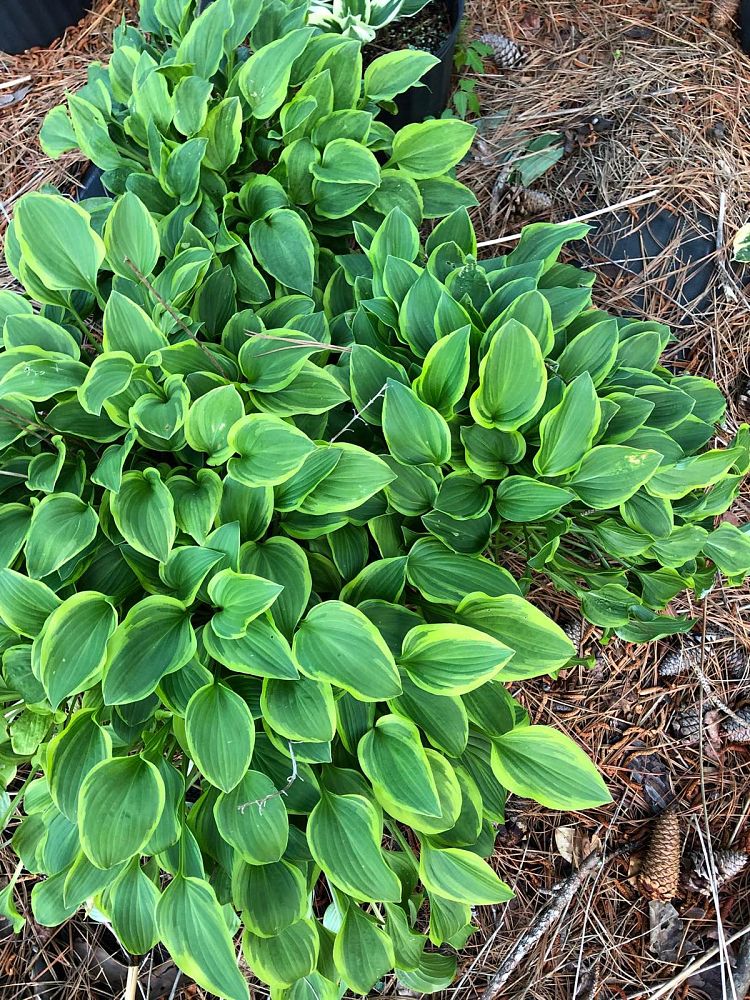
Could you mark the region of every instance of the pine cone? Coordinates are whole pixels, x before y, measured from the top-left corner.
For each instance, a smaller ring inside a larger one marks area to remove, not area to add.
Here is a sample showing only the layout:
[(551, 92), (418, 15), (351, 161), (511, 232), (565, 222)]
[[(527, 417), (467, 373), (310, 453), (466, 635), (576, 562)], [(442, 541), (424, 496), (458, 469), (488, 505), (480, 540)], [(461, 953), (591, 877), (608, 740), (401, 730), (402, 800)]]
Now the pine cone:
[(689, 743), (694, 743), (699, 741), (703, 723), (701, 712), (695, 708), (688, 708), (676, 714), (672, 722), (672, 727), (681, 738)]
[(737, 20), (739, 5), (739, 0), (713, 0), (713, 4), (710, 17), (711, 27), (717, 30), (720, 30), (729, 26)]
[[(732, 879), (744, 869), (750, 860), (750, 856), (743, 851), (735, 849), (724, 849), (714, 852), (714, 858), (715, 877), (717, 888), (721, 887)], [(688, 879), (690, 887), (706, 895), (711, 894), (711, 875), (707, 861), (702, 853), (693, 853), (690, 857), (693, 871)]]
[(660, 677), (675, 677), (687, 672), (700, 663), (701, 651), (700, 637), (687, 636), (678, 649), (671, 650), (666, 653), (659, 664), (658, 672)]
[(673, 898), (677, 893), (679, 881), (681, 848), (681, 835), (679, 819), (675, 808), (668, 808), (656, 818), (646, 854), (638, 879), (642, 892), (647, 896), (667, 901)]
[(479, 40), (491, 48), (492, 52), (492, 58), (498, 68), (502, 70), (510, 70), (518, 68), (526, 61), (526, 55), (520, 47), (511, 39), (501, 34), (493, 33), (485, 33), (480, 36)]
[(524, 218), (528, 216), (549, 212), (552, 206), (552, 198), (544, 192), (517, 186), (508, 189), (511, 215), (518, 218)]
[(734, 718), (730, 718), (725, 721), (722, 726), (722, 734), (729, 742), (745, 744), (750, 742), (750, 705), (736, 711), (735, 713), (740, 719), (744, 720), (746, 724), (744, 725)]

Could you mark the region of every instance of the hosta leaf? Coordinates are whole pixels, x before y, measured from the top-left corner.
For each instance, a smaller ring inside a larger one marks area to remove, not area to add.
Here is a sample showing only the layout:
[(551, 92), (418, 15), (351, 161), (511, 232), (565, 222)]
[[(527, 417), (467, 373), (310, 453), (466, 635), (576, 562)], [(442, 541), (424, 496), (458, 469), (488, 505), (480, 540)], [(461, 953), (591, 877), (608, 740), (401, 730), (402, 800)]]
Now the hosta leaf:
[(398, 659), (398, 665), (405, 670), (416, 685), (434, 694), (459, 695), (474, 689), (492, 679), (514, 655), (514, 650), (479, 630), (460, 625), (441, 624), (437, 625), (420, 625), (411, 630), (404, 639), (402, 652)]
[(138, 858), (134, 858), (110, 888), (108, 894), (108, 910), (114, 931), (122, 944), (129, 953), (135, 955), (147, 954), (158, 940), (159, 934), (156, 924), (156, 908), (160, 895), (159, 889), (141, 867)]
[(548, 518), (576, 499), (575, 495), (571, 490), (552, 485), (527, 476), (508, 476), (500, 482), (497, 491), (497, 511), (504, 520), (520, 523), (527, 523)]
[(493, 336), (486, 355), (481, 361), (479, 375), (479, 387), (472, 396), (470, 402), (472, 415), (481, 426), (506, 431), (513, 431), (532, 418), (543, 404), (547, 382), (547, 375), (539, 343), (530, 331), (516, 320), (508, 320)]
[(265, 541), (243, 547), (241, 568), (243, 572), (254, 573), (283, 587), (271, 608), (271, 612), (274, 622), (287, 639), (291, 639), (295, 628), (306, 608), (311, 594), (312, 584), (309, 566), (304, 550), (292, 540), (281, 537), (273, 537)]
[(559, 626), (526, 600), (516, 595), (505, 595), (493, 598), (478, 594), (470, 594), (458, 605), (457, 616), (461, 622), (494, 637), (514, 651), (514, 656), (503, 672), (503, 680), (519, 679), (550, 673), (565, 665), (576, 653), (574, 645)]
[(233, 453), (233, 449), (228, 443), (229, 431), (245, 414), (244, 403), (237, 389), (230, 385), (216, 387), (199, 398), (191, 405), (185, 421), (185, 436), (188, 443), (194, 450), (208, 454), (208, 465), (222, 465)]
[(260, 937), (247, 930), (243, 936), (243, 951), (250, 967), (261, 980), (274, 987), (288, 987), (314, 971), (317, 962), (319, 947), (318, 932), (314, 920), (302, 919), (281, 930), (278, 934), (272, 937)]
[(292, 425), (275, 416), (254, 413), (244, 417), (230, 429), (228, 440), (231, 450), (239, 453), (240, 458), (230, 458), (228, 466), (230, 475), (245, 485), (255, 487), (263, 485), (273, 486), (282, 483), (298, 472), (315, 446), (305, 434)]
[(312, 28), (297, 28), (257, 50), (243, 65), (237, 77), (237, 84), (256, 119), (268, 119), (286, 100), (292, 65), (307, 45)]
[(337, 795), (325, 791), (310, 815), (307, 827), (308, 844), (315, 861), (334, 885), (354, 898), (363, 901), (398, 901), (402, 898), (400, 882), (386, 861), (380, 845), (382, 837), (382, 826), (375, 806), (363, 796), (356, 794)]
[(252, 223), (249, 236), (251, 249), (261, 266), (283, 285), (307, 295), (312, 294), (315, 256), (313, 244), (308, 230), (298, 213), (288, 209), (277, 209), (267, 216)]
[(160, 242), (156, 225), (150, 212), (137, 196), (128, 190), (124, 195), (117, 199), (104, 227), (104, 243), (107, 255), (107, 261), (116, 273), (126, 278), (133, 279), (139, 272), (146, 277), (152, 273), (160, 254)]
[(48, 748), (47, 765), (49, 790), (55, 804), (70, 821), (76, 822), (78, 801), (83, 781), (89, 772), (98, 764), (111, 757), (111, 740), (109, 734), (95, 721), (93, 709), (82, 709), (75, 713), (66, 726), (50, 743)]
[(35, 578), (46, 577), (85, 549), (97, 534), (98, 518), (95, 510), (72, 493), (55, 493), (45, 497), (33, 511), (25, 546), (26, 567), (30, 577)]
[(301, 670), (311, 678), (332, 683), (364, 701), (378, 701), (397, 696), (401, 690), (394, 659), (381, 635), (362, 612), (338, 601), (328, 601), (313, 607), (300, 624), (294, 637), (293, 651)]
[(421, 744), (417, 727), (409, 721), (394, 715), (386, 715), (378, 719), (374, 727), (362, 737), (357, 748), (358, 758), (363, 771), (372, 784), (376, 796), (383, 790), (385, 797), (405, 809), (428, 816), (439, 816), (441, 812), (437, 789), (426, 754)]
[(19, 634), (34, 638), (42, 629), (49, 616), (62, 603), (56, 594), (45, 584), (10, 569), (0, 569), (0, 618), (11, 629)]
[(513, 898), (513, 893), (507, 885), (502, 882), (486, 862), (471, 852), (456, 848), (435, 848), (425, 839), (421, 844), (420, 861), (420, 878), (426, 889), (448, 899), (473, 905), (489, 905), (506, 902)]
[(125, 618), (115, 630), (108, 643), (103, 683), (103, 693), (106, 704), (126, 704), (144, 698), (152, 693), (165, 675), (178, 670), (190, 661), (196, 650), (196, 640), (187, 609), (183, 603), (171, 597), (149, 596), (132, 607)]
[(56, 708), (63, 700), (92, 686), (100, 679), (107, 653), (107, 643), (117, 624), (116, 612), (106, 598), (98, 593), (82, 591), (66, 599), (48, 618), (45, 629), (39, 640), (39, 676), (52, 707)]
[(573, 470), (590, 449), (599, 426), (601, 407), (589, 372), (583, 372), (565, 388), (561, 402), (543, 417), (539, 429), (541, 445), (534, 459), (534, 467), (541, 476), (557, 476)]
[(204, 630), (202, 636), (203, 643), (209, 655), (232, 671), (262, 677), (269, 677), (292, 680), (299, 676), (289, 645), (279, 630), (266, 617), (259, 617), (250, 623), (244, 635), (236, 639), (227, 639), (216, 635), (210, 623)]
[(528, 726), (516, 728), (493, 741), (492, 767), (499, 781), (512, 792), (522, 797), (531, 798), (550, 808), (566, 810), (590, 808), (610, 802), (611, 798), (602, 779), (585, 753), (565, 734), (546, 726)]
[(642, 485), (650, 481), (662, 461), (662, 456), (654, 451), (644, 451), (620, 445), (603, 445), (595, 448), (586, 455), (575, 473), (567, 478), (565, 485), (574, 491), (585, 504), (598, 510), (604, 510), (622, 503), (632, 497)]
[(374, 919), (368, 916), (356, 905), (352, 903), (348, 907), (334, 943), (333, 956), (337, 970), (346, 985), (354, 992), (363, 995), (369, 993), (379, 979), (392, 969), (395, 961), (393, 944), (389, 936), (379, 927)]
[(105, 257), (105, 245), (92, 228), (87, 213), (71, 201), (56, 195), (33, 192), (19, 201), (15, 213), (16, 232), (23, 251), (30, 265), (48, 288), (63, 291), (82, 289), (96, 294), (98, 271)]
[(458, 119), (449, 120), (450, 127), (442, 127), (444, 123), (435, 121), (408, 125), (397, 133), (393, 146), (391, 159), (386, 166), (397, 166), (417, 179), (430, 178), (445, 174), (454, 166), (460, 162), (471, 146), (475, 132), (475, 127)]
[[(222, 683), (212, 683), (195, 692), (188, 704), (185, 717), (185, 731), (190, 755), (208, 781), (225, 792), (230, 792), (240, 781), (247, 771), (253, 751), (255, 740), (254, 722), (246, 702), (226, 685)], [(227, 739), (227, 734), (231, 734), (231, 739)]]
[(243, 574), (227, 569), (213, 576), (208, 586), (208, 594), (213, 604), (220, 609), (211, 620), (211, 628), (216, 636), (226, 639), (237, 639), (242, 637), (251, 621), (269, 609), (283, 588), (278, 584), (250, 574)]
[(176, 525), (173, 499), (157, 469), (149, 468), (142, 472), (136, 471), (128, 472), (123, 476), (119, 492), (111, 497), (112, 515), (120, 532), (137, 551), (158, 561), (167, 561), (176, 533)]
[(214, 816), (220, 834), (239, 854), (250, 865), (264, 866), (279, 861), (287, 847), (289, 824), (284, 801), (276, 787), (265, 774), (252, 770), (246, 772), (238, 784), (230, 791), (219, 795), (214, 806)]
[(332, 688), (329, 684), (302, 677), (292, 681), (269, 679), (264, 680), (261, 702), (263, 718), (274, 731), (288, 740), (298, 742), (330, 742), (334, 737), (336, 726), (336, 715)]
[(450, 432), (447, 424), (439, 412), (429, 405), (421, 401), (411, 389), (392, 379), (388, 379), (383, 408), (383, 432), (390, 451), (394, 458), (406, 464), (422, 464), (443, 465), (450, 456)]
[(106, 869), (141, 852), (156, 828), (165, 803), (164, 785), (156, 766), (138, 756), (125, 756), (105, 760), (95, 766), (87, 775), (82, 784), (78, 804), (78, 824), (83, 850), (94, 864)]
[(397, 95), (414, 86), (438, 61), (435, 57), (426, 52), (407, 50), (389, 52), (373, 60), (367, 68), (364, 75), (364, 92), (366, 97), (373, 101), (391, 100)]
[(178, 967), (203, 988), (228, 1000), (249, 1000), (248, 986), (237, 965), (233, 944), (223, 913), (212, 887), (202, 879), (177, 875), (164, 891), (157, 905), (156, 916), (159, 935)]
[(506, 570), (487, 559), (455, 553), (437, 539), (423, 538), (417, 541), (409, 553), (407, 561), (407, 576), (410, 583), (419, 590), (424, 598), (431, 603), (456, 605), (470, 593), (480, 592), (491, 597), (507, 594), (515, 594), (520, 597), (520, 591), (517, 584)]

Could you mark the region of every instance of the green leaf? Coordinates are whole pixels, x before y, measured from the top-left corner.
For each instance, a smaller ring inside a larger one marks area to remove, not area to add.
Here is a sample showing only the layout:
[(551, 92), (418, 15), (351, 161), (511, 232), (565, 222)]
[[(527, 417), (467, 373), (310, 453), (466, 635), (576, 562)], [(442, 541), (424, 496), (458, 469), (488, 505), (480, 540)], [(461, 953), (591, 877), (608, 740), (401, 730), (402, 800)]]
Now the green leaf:
[(567, 479), (566, 486), (574, 491), (585, 504), (598, 510), (604, 510), (616, 506), (632, 497), (642, 485), (650, 481), (662, 461), (662, 456), (654, 451), (644, 451), (620, 445), (603, 445), (595, 448), (586, 455), (577, 471)]
[(409, 719), (419, 727), (431, 744), (448, 755), (454, 757), (460, 755), (465, 748), (468, 736), (468, 721), (466, 711), (460, 698), (443, 695), (432, 694), (415, 685), (407, 675), (402, 680), (403, 693), (397, 698), (389, 701), (389, 707), (392, 711)]
[(68, 598), (52, 612), (39, 639), (39, 676), (52, 707), (57, 708), (66, 698), (92, 687), (100, 679), (107, 653), (107, 643), (117, 624), (115, 610), (102, 594), (82, 591)]
[(96, 765), (87, 775), (82, 784), (78, 804), (78, 823), (82, 847), (88, 858), (98, 867), (106, 869), (141, 852), (155, 830), (165, 804), (164, 784), (157, 768), (139, 755), (107, 759)]
[(138, 471), (127, 472), (123, 477), (119, 492), (112, 496), (110, 503), (112, 515), (119, 531), (133, 548), (145, 555), (162, 562), (168, 558), (176, 533), (176, 526), (173, 498), (156, 468), (148, 468), (142, 472)]
[(273, 987), (281, 988), (290, 987), (298, 980), (312, 973), (318, 960), (319, 940), (316, 923), (309, 919), (302, 919), (281, 930), (278, 934), (272, 937), (260, 937), (247, 930), (243, 935), (243, 951), (251, 969), (260, 979)]
[(588, 372), (595, 386), (600, 385), (614, 366), (618, 347), (617, 327), (615, 319), (606, 319), (588, 327), (574, 337), (567, 345), (558, 359), (558, 375), (567, 382), (571, 382), (584, 372)]
[(360, 901), (400, 901), (402, 893), (400, 882), (386, 861), (381, 848), (382, 825), (375, 807), (363, 796), (355, 794), (336, 795), (326, 791), (310, 815), (307, 826), (307, 837), (310, 850), (316, 862), (331, 882), (342, 891)]
[(108, 897), (108, 910), (114, 931), (124, 948), (132, 955), (146, 955), (160, 938), (156, 923), (156, 908), (160, 895), (159, 889), (140, 866), (139, 858), (135, 857), (132, 861), (118, 877), (109, 890)]
[(135, 302), (115, 289), (108, 298), (103, 317), (103, 346), (108, 355), (112, 352), (122, 352), (130, 355), (135, 362), (142, 364), (151, 353), (170, 346), (167, 338), (146, 313)]
[(270, 677), (282, 679), (295, 679), (299, 675), (288, 644), (282, 634), (266, 618), (258, 618), (250, 623), (245, 634), (237, 639), (227, 639), (217, 636), (210, 623), (204, 630), (202, 634), (203, 643), (209, 655), (230, 670), (259, 677)]
[(190, 661), (195, 653), (197, 644), (187, 609), (183, 603), (171, 597), (149, 596), (132, 607), (125, 618), (115, 630), (108, 643), (103, 682), (103, 694), (106, 705), (125, 704), (142, 699), (152, 693), (165, 675), (178, 670)]
[(416, 587), (425, 599), (431, 603), (456, 605), (471, 593), (480, 592), (493, 598), (505, 594), (515, 594), (520, 597), (520, 590), (508, 571), (487, 559), (453, 552), (441, 542), (432, 538), (422, 538), (416, 542), (409, 553), (407, 561), (407, 577), (412, 586)]
[(243, 910), (243, 922), (249, 931), (263, 937), (271, 937), (303, 917), (307, 911), (307, 885), (300, 869), (285, 861), (266, 863), (259, 865), (250, 865), (237, 857), (232, 872), (232, 895), (235, 905)]
[(367, 201), (380, 184), (380, 167), (373, 153), (358, 142), (345, 138), (336, 138), (325, 146), (320, 163), (313, 163), (310, 168), (313, 176), (312, 193), (316, 212), (324, 218), (333, 219), (348, 218)]
[(312, 32), (313, 28), (297, 28), (255, 51), (242, 66), (235, 80), (250, 108), (255, 119), (268, 119), (286, 100), (292, 65), (305, 48)]
[(261, 707), (264, 721), (277, 733), (288, 740), (298, 742), (317, 742), (328, 743), (334, 738), (336, 727), (336, 715), (332, 687), (328, 684), (301, 677), (293, 681), (266, 679), (263, 684)]
[(513, 594), (491, 598), (481, 594), (470, 594), (458, 605), (457, 614), (460, 622), (484, 632), (500, 641), (514, 651), (514, 656), (503, 672), (503, 680), (509, 681), (551, 673), (563, 666), (577, 653), (574, 645), (559, 626), (526, 600)]
[(257, 392), (275, 392), (289, 386), (301, 372), (308, 358), (321, 350), (321, 344), (313, 338), (294, 329), (283, 329), (266, 330), (256, 336), (251, 334), (241, 348), (237, 358), (248, 387)]
[(314, 444), (302, 431), (278, 417), (265, 414), (254, 413), (240, 419), (231, 429), (228, 437), (229, 447), (241, 456), (230, 459), (228, 465), (230, 475), (245, 485), (255, 487), (263, 485), (273, 486), (284, 482), (300, 470), (309, 454), (314, 450)]
[(711, 450), (697, 456), (682, 459), (673, 464), (665, 465), (656, 472), (648, 482), (648, 491), (659, 497), (673, 499), (682, 498), (695, 489), (700, 489), (716, 484), (740, 458), (742, 453), (741, 448), (731, 448), (726, 450), (718, 449)]
[(212, 683), (195, 692), (188, 704), (185, 719), (185, 730), (190, 755), (208, 781), (225, 792), (230, 792), (240, 781), (246, 773), (252, 756), (255, 740), (255, 734), (253, 718), (245, 701), (224, 683)]
[(51, 797), (58, 809), (72, 822), (76, 822), (79, 796), (84, 779), (96, 765), (110, 758), (112, 745), (109, 733), (95, 722), (94, 709), (83, 709), (74, 713), (63, 730), (50, 741), (47, 752), (47, 779)]
[(248, 864), (265, 866), (279, 861), (286, 850), (288, 839), (289, 823), (284, 801), (273, 782), (263, 773), (251, 770), (246, 772), (238, 784), (230, 791), (219, 795), (214, 806), (214, 814), (218, 830), (223, 838), (231, 845)]
[(220, 609), (213, 616), (211, 620), (212, 631), (217, 637), (227, 639), (239, 639), (244, 635), (250, 622), (269, 609), (283, 589), (280, 585), (251, 574), (241, 574), (227, 568), (213, 576), (208, 585), (208, 595), (214, 606)]
[(78, 399), (83, 409), (88, 413), (99, 416), (106, 401), (127, 389), (134, 371), (134, 361), (130, 354), (120, 351), (114, 351), (96, 356), (83, 382), (77, 390)]
[(34, 638), (41, 632), (50, 614), (61, 605), (61, 601), (49, 587), (40, 581), (31, 579), (24, 575), (9, 569), (0, 569), (0, 619), (11, 629), (19, 634)]
[(608, 803), (611, 798), (602, 779), (585, 753), (566, 735), (549, 727), (536, 725), (516, 728), (493, 741), (492, 768), (499, 781), (513, 793), (525, 798), (530, 798), (552, 809), (574, 810), (591, 808)]
[(374, 793), (379, 799), (381, 791), (384, 797), (404, 809), (427, 816), (439, 816), (441, 811), (436, 787), (426, 754), (421, 744), (417, 727), (409, 721), (395, 715), (385, 715), (378, 719), (374, 727), (360, 739), (357, 752), (361, 768), (372, 784)]
[(735, 525), (725, 520), (715, 529), (711, 532), (703, 546), (703, 552), (714, 562), (721, 572), (730, 577), (738, 577), (743, 580), (750, 570), (750, 536)]
[(71, 493), (56, 493), (44, 497), (33, 512), (25, 546), (26, 567), (30, 577), (38, 579), (49, 575), (85, 549), (96, 536), (98, 520), (95, 510)]
[(202, 879), (177, 875), (163, 893), (157, 905), (156, 916), (159, 935), (178, 967), (203, 988), (228, 1000), (249, 1000), (248, 986), (237, 965), (232, 940), (221, 907), (211, 886)]
[(208, 465), (221, 465), (232, 455), (233, 449), (228, 443), (229, 430), (243, 417), (245, 412), (242, 397), (233, 385), (217, 386), (198, 398), (190, 407), (184, 427), (187, 442), (194, 450), (208, 454)]
[(583, 372), (565, 388), (561, 402), (543, 417), (539, 429), (541, 445), (534, 459), (534, 467), (541, 476), (557, 476), (574, 470), (590, 449), (599, 427), (601, 410), (595, 388), (588, 372)]
[(417, 969), (413, 971), (396, 969), (398, 981), (407, 988), (419, 994), (428, 994), (440, 992), (448, 988), (454, 980), (456, 975), (457, 960), (455, 956), (447, 955), (437, 952), (425, 952), (421, 957), (420, 963)]
[(422, 401), (435, 409), (448, 421), (453, 416), (455, 407), (463, 397), (469, 378), (470, 348), (470, 328), (464, 327), (438, 340), (429, 350), (425, 359), (422, 371), (413, 384), (413, 389)]
[(369, 993), (381, 977), (391, 970), (395, 962), (394, 948), (391, 939), (377, 924), (373, 918), (369, 917), (356, 904), (349, 904), (334, 943), (333, 956), (337, 970), (346, 985), (354, 992), (363, 995)]
[(193, 20), (178, 47), (174, 57), (176, 64), (193, 65), (196, 75), (208, 80), (216, 74), (224, 55), (224, 40), (234, 21), (231, 0), (216, 0)]
[(115, 273), (132, 280), (136, 277), (138, 272), (147, 277), (153, 272), (160, 254), (160, 243), (157, 227), (149, 211), (137, 196), (128, 190), (114, 202), (114, 206), (107, 218), (104, 229), (104, 245), (106, 249), (107, 261)]
[(188, 534), (199, 544), (203, 543), (214, 526), (221, 502), (223, 489), (222, 481), (216, 473), (207, 469), (198, 469), (194, 481), (185, 476), (172, 476), (166, 483), (174, 501), (175, 518), (178, 529)]
[(420, 878), (427, 891), (448, 899), (473, 905), (491, 905), (510, 901), (514, 895), (508, 886), (502, 882), (486, 862), (472, 852), (456, 848), (437, 849), (426, 840), (421, 842), (419, 869)]
[(252, 223), (249, 236), (251, 248), (260, 265), (283, 285), (307, 295), (312, 295), (315, 254), (309, 231), (298, 214), (290, 209), (278, 209)]
[(431, 406), (421, 401), (411, 389), (392, 379), (388, 379), (383, 408), (383, 432), (390, 451), (394, 458), (406, 464), (424, 464), (441, 465), (449, 460), (450, 454), (450, 430), (440, 413)]
[(312, 608), (300, 624), (294, 636), (293, 653), (303, 673), (316, 680), (327, 681), (349, 692), (362, 701), (378, 701), (397, 696), (401, 690), (394, 659), (387, 645), (378, 631), (362, 612), (338, 601), (327, 601)]
[(431, 178), (445, 174), (460, 162), (471, 146), (476, 130), (474, 126), (457, 119), (440, 120), (408, 125), (397, 133), (393, 144), (392, 155), (386, 166), (397, 166), (417, 179)]
[(388, 101), (416, 85), (421, 78), (440, 61), (434, 56), (426, 52), (409, 50), (389, 52), (373, 60), (366, 69), (364, 76), (364, 94), (371, 101)]
[(577, 498), (572, 491), (525, 476), (509, 476), (501, 481), (497, 490), (497, 512), (504, 520), (520, 523), (526, 523), (545, 519), (559, 512), (563, 507)]
[(307, 607), (312, 589), (312, 583), (309, 566), (304, 550), (289, 538), (271, 537), (267, 541), (249, 544), (243, 547), (241, 567), (242, 571), (256, 574), (283, 587), (271, 608), (271, 612), (274, 622), (287, 639), (291, 639), (299, 621)]
[(398, 666), (405, 670), (416, 685), (433, 694), (458, 695), (474, 690), (493, 678), (514, 655), (514, 651), (496, 639), (469, 626), (446, 624), (416, 626), (405, 636), (402, 652), (398, 659)]
[(484, 427), (493, 427), (503, 431), (513, 431), (531, 419), (542, 405), (546, 393), (547, 376), (540, 345), (529, 329), (515, 320), (508, 320), (493, 336), (487, 353), (481, 362), (479, 372), (479, 387), (471, 397), (470, 405), (473, 418)]
[(20, 199), (15, 209), (16, 232), (23, 252), (30, 266), (48, 288), (63, 291), (81, 289), (97, 294), (97, 275), (105, 256), (105, 244), (92, 228), (87, 213), (71, 201), (56, 195), (33, 192)]

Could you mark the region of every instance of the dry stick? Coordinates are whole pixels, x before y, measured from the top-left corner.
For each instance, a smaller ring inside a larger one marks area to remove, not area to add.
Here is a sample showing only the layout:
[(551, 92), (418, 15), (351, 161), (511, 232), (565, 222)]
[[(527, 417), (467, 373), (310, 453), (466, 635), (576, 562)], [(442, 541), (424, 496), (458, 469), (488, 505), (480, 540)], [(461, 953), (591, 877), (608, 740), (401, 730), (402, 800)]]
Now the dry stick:
[(294, 751), (292, 742), (288, 740), (288, 745), (292, 763), (292, 770), (283, 788), (273, 792), (259, 799), (253, 800), (243, 803), (237, 809), (242, 815), (250, 806), (257, 805), (260, 814), (268, 802), (278, 797), (286, 796), (288, 791), (296, 780), (303, 781), (298, 771), (298, 763)]
[[(500, 992), (516, 968), (522, 960), (547, 931), (561, 916), (585, 880), (602, 861), (601, 851), (595, 851), (586, 858), (579, 869), (567, 878), (557, 883), (549, 892), (555, 897), (548, 907), (537, 917), (527, 931), (523, 933), (511, 950), (504, 959), (482, 995), (481, 1000), (493, 1000)], [(611, 857), (617, 856), (615, 852)]]
[(361, 410), (355, 412), (354, 416), (331, 438), (329, 443), (332, 444), (342, 436), (361, 416), (371, 405), (384, 395), (386, 388), (385, 384), (370, 400), (365, 403)]
[[(583, 222), (651, 199), (659, 194), (659, 189), (652, 190), (606, 207), (565, 220), (560, 224), (563, 225), (578, 222)], [(478, 248), (503, 244), (519, 240), (522, 234), (518, 233), (478, 243)]]
[[(662, 998), (667, 997), (683, 983), (711, 961), (720, 953), (722, 946), (717, 944), (700, 958), (690, 964), (670, 980), (658, 988), (654, 992), (644, 991), (633, 996), (630, 1000), (639, 1000), (639, 998), (648, 998), (648, 1000), (662, 1000)], [(728, 946), (746, 935), (750, 934), (750, 926), (749, 924), (728, 938), (725, 943)]]
[(125, 257), (124, 262), (133, 272), (139, 280), (170, 315), (182, 330), (191, 338), (207, 357), (212, 366), (224, 377), (228, 377), (227, 371), (223, 369), (217, 358), (212, 353), (197, 337), (168, 302), (163, 298), (148, 279), (133, 263), (129, 258)]

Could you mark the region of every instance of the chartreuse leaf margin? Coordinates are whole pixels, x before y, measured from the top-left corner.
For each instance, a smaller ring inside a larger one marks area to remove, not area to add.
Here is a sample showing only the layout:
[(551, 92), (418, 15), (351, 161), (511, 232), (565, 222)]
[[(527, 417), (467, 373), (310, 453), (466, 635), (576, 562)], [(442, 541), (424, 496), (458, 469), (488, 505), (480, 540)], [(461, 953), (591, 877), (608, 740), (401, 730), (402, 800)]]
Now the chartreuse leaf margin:
[[(472, 906), (502, 904), (513, 892), (489, 863), (509, 792), (555, 809), (589, 809), (609, 801), (606, 785), (582, 750), (557, 728), (532, 725), (516, 696), (526, 678), (555, 674), (579, 656), (565, 632), (526, 598), (538, 574), (575, 599), (602, 635), (642, 643), (690, 629), (693, 621), (664, 612), (678, 593), (704, 594), (722, 573), (735, 586), (750, 570), (750, 533), (724, 520), (750, 464), (748, 427), (727, 438), (720, 390), (699, 374), (678, 374), (659, 360), (671, 334), (662, 324), (617, 318), (591, 306), (592, 275), (557, 260), (565, 242), (585, 235), (582, 224), (529, 226), (507, 256), (481, 261), (467, 210), (473, 199), (452, 174), (474, 134), (463, 122), (427, 122), (393, 135), (376, 114), (395, 94), (378, 59), (362, 78), (360, 43), (307, 24), (305, 3), (217, 0), (199, 15), (191, 3), (143, 0), (140, 28), (119, 27), (109, 67), (91, 66), (87, 85), (47, 119), (42, 138), (50, 153), (77, 148), (104, 168), (109, 196), (75, 205), (49, 190), (20, 199), (6, 241), (6, 258), (22, 290), (0, 292), (0, 695), (4, 709), (0, 735), (3, 819), (21, 867), (40, 876), (30, 901), (36, 922), (55, 927), (83, 906), (96, 905), (129, 951), (142, 954), (161, 941), (188, 977), (226, 1000), (249, 996), (236, 948), (277, 1000), (365, 993), (393, 968), (405, 988), (427, 993), (447, 988), (472, 927)], [(403, 53), (394, 80), (412, 82), (429, 64)], [(13, 882), (0, 896), (2, 911), (20, 927)], [(423, 220), (441, 219), (422, 244)]]

